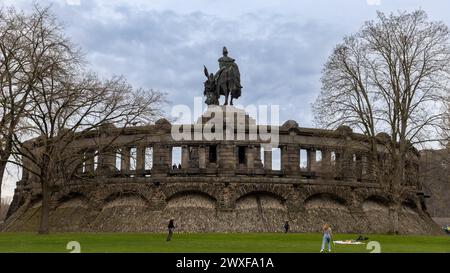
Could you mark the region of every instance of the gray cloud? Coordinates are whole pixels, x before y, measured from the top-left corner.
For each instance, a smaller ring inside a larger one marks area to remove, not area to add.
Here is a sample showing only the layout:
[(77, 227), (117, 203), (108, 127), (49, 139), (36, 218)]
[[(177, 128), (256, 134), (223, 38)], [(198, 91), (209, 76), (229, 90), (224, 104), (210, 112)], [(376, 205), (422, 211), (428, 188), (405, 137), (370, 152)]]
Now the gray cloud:
[[(294, 118), (303, 126), (312, 126), (311, 104), (320, 90), (320, 74), (322, 66), (335, 44), (346, 34), (356, 31), (364, 21), (374, 18), (376, 9), (392, 11), (422, 7), (429, 13), (431, 18), (449, 21), (447, 13), (450, 4), (439, 1), (420, 2), (416, 0), (383, 1), (380, 6), (368, 6), (366, 0), (332, 1), (265, 1), (259, 0), (245, 1), (231, 0), (226, 2), (170, 0), (161, 1), (81, 0), (79, 5), (68, 5), (67, 0), (41, 0), (40, 5), (52, 4), (52, 9), (65, 24), (67, 33), (75, 43), (81, 46), (86, 53), (91, 69), (106, 77), (116, 74), (123, 74), (135, 86), (156, 89), (167, 92), (172, 103), (193, 105), (193, 97), (202, 95), (204, 77), (202, 69), (205, 64), (211, 72), (218, 68), (217, 60), (221, 55), (222, 46), (227, 45), (231, 57), (235, 58), (241, 70), (241, 80), (244, 87), (239, 103), (244, 105), (253, 104), (276, 104), (281, 106), (281, 122)], [(0, 4), (14, 5), (26, 9), (30, 8), (31, 0), (0, 0)], [(2, 187), (11, 196), (13, 187), (12, 178)]]
[(318, 93), (321, 66), (334, 44), (342, 35), (336, 27), (312, 21), (304, 21), (299, 18), (280, 15), (261, 15), (248, 13), (236, 18), (226, 19), (198, 12), (181, 15), (171, 11), (140, 11), (121, 6), (114, 10), (114, 18), (105, 23), (103, 17), (95, 17), (96, 6), (82, 9), (77, 7), (68, 12), (66, 7), (61, 13), (70, 12), (71, 16), (65, 16), (67, 28), (73, 39), (84, 48), (93, 69), (104, 75), (123, 74), (135, 85), (158, 89), (169, 93), (169, 97), (173, 104), (192, 104), (194, 96), (201, 95), (204, 78), (202, 71), (204, 63), (212, 72), (217, 69), (217, 60), (221, 53), (222, 46), (226, 45), (240, 67), (242, 77), (243, 95), (239, 102), (244, 105), (252, 103), (281, 105), (281, 120), (294, 119), (307, 126), (311, 124), (310, 104)]

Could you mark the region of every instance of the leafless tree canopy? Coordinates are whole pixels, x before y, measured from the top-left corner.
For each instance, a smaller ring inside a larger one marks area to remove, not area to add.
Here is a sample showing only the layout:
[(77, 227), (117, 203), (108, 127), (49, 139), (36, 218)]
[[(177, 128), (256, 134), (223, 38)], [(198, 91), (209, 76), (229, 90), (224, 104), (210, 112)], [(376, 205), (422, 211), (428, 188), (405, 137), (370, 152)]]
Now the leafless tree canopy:
[[(1, 103), (2, 110), (0, 143), (2, 154), (1, 163), (10, 162), (20, 166), (38, 177), (42, 190), (43, 197), (40, 229), (40, 233), (48, 233), (49, 200), (54, 183), (69, 175), (66, 170), (73, 170), (72, 166), (74, 162), (71, 144), (85, 134), (99, 131), (106, 126), (114, 126), (124, 129), (129, 125), (148, 124), (162, 115), (160, 107), (164, 100), (163, 93), (149, 89), (134, 89), (122, 76), (115, 76), (107, 80), (102, 80), (94, 73), (85, 71), (85, 63), (82, 52), (65, 36), (63, 28), (48, 8), (41, 8), (35, 5), (33, 14), (27, 15), (12, 9), (0, 12), (0, 30), (2, 37), (0, 44), (1, 55), (0, 74), (0, 85), (2, 93)], [(28, 140), (38, 141), (38, 147), (31, 145)], [(108, 146), (103, 143), (102, 148)]]
[[(444, 23), (429, 21), (425, 12), (420, 9), (411, 13), (403, 12), (388, 15), (378, 12), (377, 20), (366, 22), (358, 32), (345, 38), (336, 47), (324, 66), (322, 80), (322, 91), (313, 106), (316, 123), (320, 126), (335, 128), (341, 125), (348, 125), (365, 134), (371, 142), (372, 159), (378, 173), (387, 173), (382, 179), (391, 194), (399, 194), (399, 186), (404, 176), (407, 154), (411, 147), (432, 141), (443, 141), (449, 128), (445, 118), (449, 114), (445, 104), (450, 92), (450, 58), (449, 29)], [(383, 131), (390, 135), (388, 147), (390, 165), (381, 168), (377, 156), (376, 136)]]
[(442, 121), (444, 112), (442, 106), (444, 99), (449, 93), (450, 63), (449, 31), (447, 26), (441, 22), (429, 22), (425, 11), (419, 10), (414, 12), (385, 15), (379, 11), (377, 21), (367, 21), (358, 33), (345, 37), (342, 43), (337, 45), (324, 68), (322, 80), (323, 89), (314, 106), (315, 119), (319, 125), (327, 127), (336, 127), (342, 124), (351, 125), (372, 137), (379, 132), (389, 132), (395, 140), (407, 139), (413, 143), (420, 143), (431, 138), (435, 139), (437, 126)]
[(29, 105), (29, 96), (39, 79), (43, 79), (50, 70), (63, 65), (69, 66), (75, 62), (65, 62), (75, 58), (80, 55), (75, 48), (62, 34), (60, 25), (56, 23), (55, 18), (49, 13), (48, 9), (43, 9), (36, 7), (33, 13), (29, 15), (11, 8), (0, 9), (0, 131), (0, 186), (7, 162), (12, 153), (14, 135), (25, 135), (29, 133), (24, 123), (25, 108)]

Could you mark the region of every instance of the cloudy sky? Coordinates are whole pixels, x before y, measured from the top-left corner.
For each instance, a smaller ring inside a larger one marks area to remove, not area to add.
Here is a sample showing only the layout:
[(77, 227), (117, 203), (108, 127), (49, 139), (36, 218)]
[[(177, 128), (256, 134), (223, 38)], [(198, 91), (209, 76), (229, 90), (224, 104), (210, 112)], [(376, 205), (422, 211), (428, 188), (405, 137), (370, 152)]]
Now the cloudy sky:
[[(230, 56), (236, 59), (241, 72), (242, 96), (238, 102), (245, 106), (251, 104), (280, 105), (280, 123), (292, 118), (302, 126), (308, 127), (313, 126), (310, 106), (320, 91), (320, 78), (322, 66), (336, 44), (346, 35), (357, 31), (364, 22), (375, 18), (377, 10), (388, 12), (423, 8), (432, 20), (441, 20), (450, 25), (450, 0), (346, 0), (336, 1), (326, 0), (282, 1), (250, 0), (245, 1), (233, 0), (222, 1), (202, 0), (139, 0), (135, 1), (107, 0), (40, 0), (39, 4), (43, 6), (51, 4), (54, 12), (65, 26), (66, 32), (86, 53), (90, 68), (104, 77), (115, 75), (125, 75), (131, 83), (137, 87), (157, 89), (168, 93), (171, 105), (182, 104), (193, 106), (193, 97), (203, 93), (203, 64), (213, 71), (218, 69), (217, 59), (221, 56), (222, 46), (227, 46)], [(0, 0), (1, 5), (10, 5), (29, 10), (33, 1), (25, 0)], [(15, 178), (9, 178), (2, 188), (4, 195), (12, 195)]]

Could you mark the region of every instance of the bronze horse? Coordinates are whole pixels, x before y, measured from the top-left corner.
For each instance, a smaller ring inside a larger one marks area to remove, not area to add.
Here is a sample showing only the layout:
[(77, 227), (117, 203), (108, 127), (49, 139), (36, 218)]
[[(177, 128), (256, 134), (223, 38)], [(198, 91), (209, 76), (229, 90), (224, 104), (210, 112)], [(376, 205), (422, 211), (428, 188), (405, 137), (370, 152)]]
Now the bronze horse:
[(219, 105), (219, 99), (221, 95), (225, 95), (225, 100), (224, 105), (228, 105), (228, 97), (231, 95), (230, 105), (233, 105), (233, 99), (238, 99), (241, 95), (241, 91), (240, 78), (239, 71), (236, 65), (232, 65), (220, 69), (215, 75), (209, 74), (207, 69), (204, 65), (204, 73), (208, 80), (204, 82), (205, 87), (204, 94), (207, 97), (206, 102), (209, 106), (209, 104)]

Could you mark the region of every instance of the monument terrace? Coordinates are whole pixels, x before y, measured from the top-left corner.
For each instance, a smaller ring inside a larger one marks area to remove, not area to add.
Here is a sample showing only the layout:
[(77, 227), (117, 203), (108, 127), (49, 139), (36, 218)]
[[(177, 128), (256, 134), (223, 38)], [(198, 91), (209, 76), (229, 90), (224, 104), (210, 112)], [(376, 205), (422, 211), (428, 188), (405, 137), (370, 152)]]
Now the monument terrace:
[[(387, 233), (393, 231), (396, 224), (400, 233), (417, 234), (440, 233), (427, 213), (420, 181), (417, 174), (419, 170), (419, 152), (410, 146), (400, 197), (394, 197), (376, 174), (370, 150), (371, 141), (364, 135), (356, 133), (346, 126), (341, 126), (335, 130), (326, 130), (300, 127), (296, 121), (288, 120), (280, 126), (259, 125), (243, 110), (232, 106), (233, 99), (239, 99), (242, 89), (238, 67), (225, 48), (219, 62), (219, 69), (214, 75), (204, 68), (206, 78), (204, 93), (208, 109), (195, 124), (182, 125), (184, 138), (174, 137), (174, 126), (164, 118), (152, 125), (122, 128), (107, 124), (98, 130), (85, 133), (63, 151), (71, 155), (73, 171), (71, 177), (61, 177), (52, 190), (50, 218), (51, 231), (140, 232), (165, 232), (168, 219), (175, 218), (178, 230), (185, 232), (281, 232), (284, 222), (288, 220), (293, 232), (308, 232), (319, 231), (325, 222), (331, 223), (334, 231), (353, 233)], [(41, 188), (34, 173), (26, 170), (35, 168), (24, 159), (28, 167), (23, 169), (22, 179), (18, 181), (13, 201), (4, 226), (5, 231), (35, 231), (38, 225), (41, 202)], [(382, 133), (377, 136), (377, 156), (383, 164), (382, 169), (389, 167), (387, 141), (389, 135)], [(39, 137), (27, 143), (31, 152), (39, 154), (40, 150)], [(204, 134), (205, 129), (215, 134), (232, 134), (233, 137), (209, 137)], [(220, 114), (224, 117), (222, 123), (211, 123), (211, 119)], [(180, 164), (175, 163), (173, 151), (181, 151)], [(225, 95), (225, 105), (219, 106), (220, 95)], [(193, 137), (197, 130), (202, 130), (201, 138)]]

